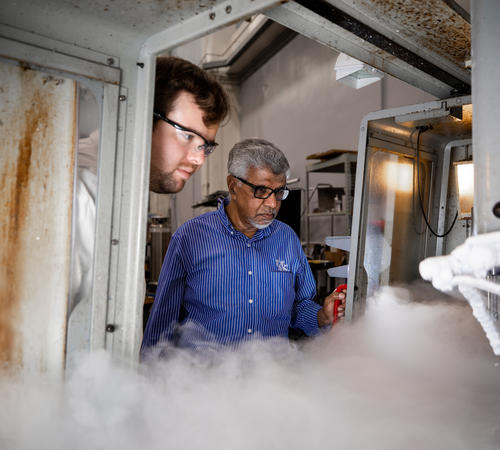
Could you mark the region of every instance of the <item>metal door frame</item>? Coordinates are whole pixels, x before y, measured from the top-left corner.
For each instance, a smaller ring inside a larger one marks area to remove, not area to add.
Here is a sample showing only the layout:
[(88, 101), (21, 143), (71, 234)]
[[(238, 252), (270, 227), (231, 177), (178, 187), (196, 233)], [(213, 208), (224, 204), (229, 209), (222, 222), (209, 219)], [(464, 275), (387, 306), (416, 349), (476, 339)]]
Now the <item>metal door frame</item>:
[[(104, 348), (106, 338), (105, 327), (108, 304), (108, 293), (111, 237), (112, 231), (112, 217), (117, 141), (120, 70), (108, 64), (114, 58), (90, 51), (86, 52), (82, 49), (78, 49), (78, 57), (69, 55), (68, 50), (74, 51), (72, 47), (68, 48), (65, 44), (18, 30), (2, 25), (0, 29), (0, 57), (5, 60), (35, 70), (72, 79), (89, 87), (94, 94), (101, 110), (100, 145), (98, 164), (98, 178), (96, 216), (96, 227), (94, 248), (93, 281), (91, 300), (91, 321), (90, 350)], [(100, 62), (91, 61), (97, 57)], [(106, 179), (106, 183), (100, 181)], [(4, 37), (10, 36), (15, 39)]]

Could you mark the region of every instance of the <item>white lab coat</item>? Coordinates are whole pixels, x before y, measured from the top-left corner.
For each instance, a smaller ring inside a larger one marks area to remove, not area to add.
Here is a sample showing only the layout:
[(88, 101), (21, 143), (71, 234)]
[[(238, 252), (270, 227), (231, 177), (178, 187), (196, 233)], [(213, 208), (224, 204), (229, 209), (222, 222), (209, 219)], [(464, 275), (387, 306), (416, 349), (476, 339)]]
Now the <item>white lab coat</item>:
[[(71, 289), (68, 310), (67, 366), (70, 370), (78, 359), (79, 352), (90, 350), (90, 332), (92, 308), (92, 280), (95, 240), (97, 185), (97, 166), (99, 142), (99, 130), (95, 130), (89, 137), (78, 140), (78, 163), (75, 196), (73, 238)], [(131, 331), (134, 337), (137, 355), (142, 337), (142, 320), (136, 320), (136, 329)], [(143, 299), (146, 291), (145, 279), (143, 277)], [(143, 309), (138, 307), (138, 313)]]
[(97, 180), (97, 159), (99, 140), (99, 131), (95, 130), (89, 137), (78, 140), (78, 160), (73, 219), (73, 239), (70, 293), (68, 307), (67, 360), (67, 368), (71, 369), (74, 365), (78, 352), (88, 350), (90, 345), (91, 301), (92, 276), (95, 236), (96, 208)]

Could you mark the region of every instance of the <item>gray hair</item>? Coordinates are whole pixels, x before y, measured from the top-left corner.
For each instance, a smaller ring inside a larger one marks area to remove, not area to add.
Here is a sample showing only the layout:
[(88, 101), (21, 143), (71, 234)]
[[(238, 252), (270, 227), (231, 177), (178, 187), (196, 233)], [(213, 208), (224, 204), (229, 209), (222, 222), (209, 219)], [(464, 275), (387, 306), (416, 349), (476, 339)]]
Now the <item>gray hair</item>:
[(289, 164), (285, 156), (281, 150), (268, 141), (262, 139), (250, 138), (242, 141), (234, 145), (229, 154), (228, 165), (228, 174), (242, 178), (246, 178), (249, 168), (268, 169), (275, 175), (286, 175), (289, 170)]

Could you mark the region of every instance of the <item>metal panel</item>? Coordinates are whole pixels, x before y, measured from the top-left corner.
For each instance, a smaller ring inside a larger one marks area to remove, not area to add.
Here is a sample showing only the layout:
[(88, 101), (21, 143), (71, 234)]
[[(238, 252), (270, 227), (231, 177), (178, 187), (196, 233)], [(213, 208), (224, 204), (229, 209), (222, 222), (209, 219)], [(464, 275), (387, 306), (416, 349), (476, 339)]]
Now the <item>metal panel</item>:
[(73, 44), (54, 40), (49, 38), (31, 33), (27, 33), (21, 29), (10, 26), (4, 24), (0, 24), (0, 37), (21, 43), (22, 42), (31, 42), (40, 48), (47, 49), (54, 53), (58, 53), (62, 55), (67, 55), (87, 61), (92, 64), (96, 63), (108, 66), (119, 67), (119, 59), (115, 57), (85, 48), (79, 47)]
[(115, 187), (114, 183), (116, 160), (116, 142), (118, 127), (117, 120), (120, 89), (116, 86), (108, 84), (103, 87), (103, 98), (102, 113), (103, 121), (100, 134), (99, 179), (98, 185), (96, 234), (93, 275), (92, 312), (90, 350), (105, 348), (106, 338), (106, 327), (109, 303), (114, 303), (115, 298), (108, 294), (110, 273), (111, 249), (113, 241), (112, 236), (112, 223), (114, 199), (113, 195)]
[(235, 22), (256, 13), (260, 13), (283, 2), (279, 0), (249, 0), (236, 2), (226, 1), (215, 6), (209, 11), (192, 16), (185, 20), (181, 21), (151, 36), (145, 43), (142, 50), (143, 53), (158, 54), (176, 46), (182, 44), (216, 30), (218, 28)]
[[(115, 308), (116, 298), (109, 294), (110, 284), (116, 279), (110, 271), (113, 243), (117, 241), (112, 238), (112, 223), (114, 211), (119, 211), (120, 204), (114, 201), (115, 186), (114, 182), (116, 166), (121, 166), (116, 160), (117, 135), (118, 129), (117, 120), (120, 90), (118, 86), (86, 81), (87, 84), (100, 99), (102, 121), (99, 132), (100, 141), (98, 158), (97, 199), (95, 210), (96, 219), (95, 223), (93, 245), (93, 252), (89, 257), (93, 259), (91, 279), (93, 284), (87, 286), (83, 279), (84, 286), (75, 290), (80, 293), (79, 304), (71, 313), (68, 320), (67, 360), (66, 368), (71, 369), (79, 358), (78, 352), (107, 348), (107, 326)], [(83, 295), (80, 290), (88, 290), (88, 295)], [(119, 128), (123, 129), (123, 122)], [(77, 279), (77, 283), (83, 282)]]
[[(0, 15), (3, 23), (8, 23), (17, 28), (33, 30), (33, 32), (69, 43), (76, 42), (81, 46), (100, 50), (105, 47), (121, 45), (128, 46), (133, 43), (140, 43), (164, 29), (187, 21), (194, 16), (208, 13), (225, 0), (122, 0), (118, 1), (100, 0), (83, 1), (79, 0), (1, 0), (0, 5)], [(239, 0), (232, 3), (253, 3), (253, 0)], [(92, 24), (90, 33), (89, 24)]]
[[(443, 155), (440, 195), (439, 202), (439, 213), (437, 233), (441, 235), (445, 232), (446, 209), (448, 194), (448, 189), (450, 169), (451, 153), (452, 149), (456, 147), (472, 145), (472, 139), (468, 139), (466, 140), (462, 140), (452, 141), (447, 144), (444, 150)], [(437, 237), (436, 242), (436, 256), (439, 256), (443, 254), (444, 237)]]
[(28, 64), (49, 69), (59, 70), (71, 74), (84, 76), (88, 78), (107, 82), (109, 83), (118, 84), (120, 80), (119, 73), (115, 68), (97, 64), (74, 58), (69, 61), (67, 56), (56, 52), (39, 48), (13, 41), (8, 39), (0, 38), (0, 56), (15, 60), (23, 64)]
[(0, 62), (0, 148), (0, 189), (1, 193), (0, 230), (0, 359), (34, 372), (45, 371), (57, 376), (61, 375), (64, 365), (66, 314), (69, 284), (71, 220), (73, 184), (74, 148), (76, 136), (76, 86), (72, 80), (35, 71), (16, 65)]
[[(383, 35), (373, 32), (379, 39), (387, 41), (383, 49), (375, 39), (373, 44), (368, 40), (371, 32), (365, 31), (359, 36), (339, 25), (325, 18), (309, 9), (294, 2), (291, 2), (276, 8), (266, 13), (268, 17), (314, 40), (362, 61), (384, 72), (392, 75), (439, 98), (449, 97), (456, 89), (468, 89), (465, 83), (438, 66), (432, 64), (417, 55), (413, 55), (404, 47), (386, 39)], [(391, 46), (395, 48), (400, 47), (400, 55), (389, 50)], [(419, 65), (430, 66), (429, 73), (420, 69)], [(306, 2), (312, 8), (317, 9), (316, 2)], [(345, 20), (350, 24), (350, 18)]]
[[(70, 316), (67, 332), (67, 347), (71, 352), (87, 348), (96, 349), (105, 347), (108, 306), (108, 297), (112, 217), (116, 157), (117, 123), (120, 89), (117, 84), (120, 79), (120, 69), (102, 64), (105, 55), (57, 42), (17, 30), (15, 34), (17, 39), (24, 41), (24, 44), (14, 43), (8, 39), (1, 39), (3, 55), (11, 60), (19, 59), (20, 55), (15, 52), (20, 50), (26, 59), (20, 62), (23, 68), (36, 68), (43, 65), (48, 77), (59, 79), (68, 77), (80, 83), (86, 84), (94, 93), (102, 110), (102, 120), (100, 138), (99, 173), (99, 182), (97, 190), (97, 220), (95, 232), (95, 248), (91, 294), (86, 301), (85, 314), (77, 317)], [(78, 57), (71, 57), (63, 52), (74, 52)], [(85, 334), (89, 327), (92, 327), (90, 336)], [(4, 31), (7, 27), (0, 27), (0, 31)], [(47, 49), (39, 48), (42, 43)], [(115, 64), (118, 58), (111, 58)], [(90, 61), (97, 57), (97, 62)]]
[(471, 27), (467, 13), (457, 6), (453, 0), (425, 0), (363, 0), (355, 2), (348, 0), (328, 0), (328, 2), (405, 48), (470, 85), (470, 71), (465, 68), (465, 62), (471, 58)]
[[(364, 178), (365, 174), (366, 160), (366, 147), (368, 132), (368, 123), (372, 115), (367, 115), (362, 120), (360, 127), (360, 133), (358, 145), (358, 150), (355, 183), (355, 192), (353, 204), (353, 214), (351, 232), (351, 245), (349, 257), (348, 286), (346, 298), (346, 305), (345, 316), (347, 321), (352, 321), (355, 315), (355, 300), (354, 291), (360, 281), (356, 276), (358, 261), (358, 249), (360, 238), (360, 234), (363, 227), (362, 218), (365, 216), (362, 213), (362, 205), (364, 201), (364, 192), (363, 187), (365, 182)], [(357, 304), (361, 303), (359, 296), (356, 296)]]
[(500, 129), (498, 122), (500, 115), (500, 56), (500, 6), (497, 0), (477, 0), (472, 2), (472, 33), (473, 56), (472, 91), (474, 100), (473, 137), (475, 182), (474, 189), (474, 222), (478, 234), (500, 230), (500, 219), (493, 214), (493, 208), (500, 200), (500, 177), (498, 173), (500, 165), (500, 152), (498, 148), (500, 141)]

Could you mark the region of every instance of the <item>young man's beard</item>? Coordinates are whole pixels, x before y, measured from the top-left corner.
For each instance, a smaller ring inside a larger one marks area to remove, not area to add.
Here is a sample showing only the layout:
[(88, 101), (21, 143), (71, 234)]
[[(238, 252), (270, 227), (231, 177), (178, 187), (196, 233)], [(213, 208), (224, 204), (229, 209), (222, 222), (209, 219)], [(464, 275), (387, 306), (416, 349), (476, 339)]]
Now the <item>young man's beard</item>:
[(185, 184), (185, 180), (178, 179), (174, 176), (174, 172), (165, 173), (158, 172), (151, 168), (150, 179), (150, 190), (156, 193), (163, 194), (173, 193), (177, 193), (181, 191)]

